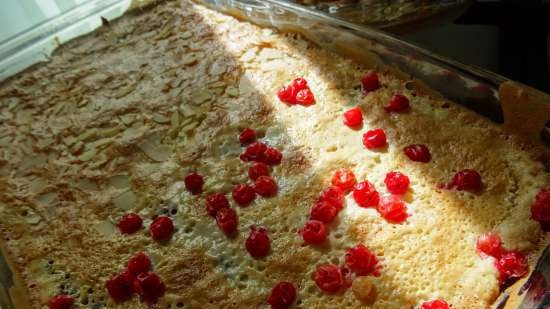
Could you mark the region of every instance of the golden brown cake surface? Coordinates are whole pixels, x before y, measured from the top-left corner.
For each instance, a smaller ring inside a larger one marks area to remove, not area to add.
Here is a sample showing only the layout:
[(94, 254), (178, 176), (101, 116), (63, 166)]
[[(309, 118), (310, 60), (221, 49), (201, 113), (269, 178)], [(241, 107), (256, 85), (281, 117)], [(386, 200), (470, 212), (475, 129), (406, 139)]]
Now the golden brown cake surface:
[[(314, 46), (296, 35), (275, 33), (183, 0), (160, 4), (142, 12), (131, 13), (92, 34), (63, 45), (47, 63), (40, 64), (0, 84), (0, 223), (6, 251), (22, 281), (32, 308), (46, 308), (49, 298), (63, 292), (76, 296), (75, 308), (147, 308), (137, 297), (117, 305), (105, 292), (104, 283), (138, 251), (150, 255), (155, 272), (164, 279), (166, 291), (157, 308), (268, 308), (266, 297), (277, 281), (293, 281), (297, 287), (296, 308), (363, 308), (351, 289), (334, 295), (322, 294), (311, 278), (316, 266), (327, 262), (342, 264), (346, 248), (362, 243), (374, 252), (382, 264), (381, 276), (372, 281), (377, 295), (371, 308), (412, 308), (429, 299), (444, 298), (455, 308), (488, 308), (500, 292), (493, 258), (481, 259), (475, 249), (476, 237), (491, 230), (501, 234), (505, 248), (528, 251), (541, 247), (541, 229), (530, 217), (530, 208), (538, 191), (550, 185), (550, 178), (539, 163), (495, 125), (461, 107), (407, 90), (404, 81), (384, 72), (378, 72), (383, 88), (364, 97), (359, 89), (361, 77), (369, 70)], [(396, 169), (410, 176), (412, 189), (404, 196), (410, 216), (403, 224), (390, 224), (373, 209), (360, 208), (348, 194), (345, 208), (330, 226), (329, 242), (319, 247), (305, 246), (296, 231), (304, 224), (320, 191), (329, 186), (333, 170), (344, 167), (353, 169), (358, 180), (370, 180), (382, 195), (387, 194), (383, 176)], [(239, 216), (238, 236), (226, 238), (203, 208), (205, 196), (215, 191), (229, 194), (235, 184), (247, 182), (247, 164), (238, 159), (242, 149), (237, 136), (244, 126), (256, 129), (264, 142), (283, 151), (283, 161), (271, 171), (280, 188), (273, 198), (259, 198), (245, 209), (230, 201)], [(311, 107), (289, 106), (278, 101), (276, 91), (296, 77), (306, 78), (317, 100)], [(480, 194), (439, 189), (458, 169), (473, 168), (481, 173), (484, 186)], [(273, 242), (269, 256), (254, 260), (243, 247), (250, 225), (265, 225)], [(169, 243), (157, 244), (147, 231), (154, 215), (170, 214), (177, 229)], [(360, 140), (363, 132), (375, 128), (384, 128), (390, 145), (383, 151), (367, 151)], [(137, 212), (144, 220), (144, 228), (134, 235), (120, 235), (115, 224), (126, 212)], [(428, 144), (433, 158), (429, 164), (413, 163), (403, 154), (402, 147), (414, 143)], [(194, 197), (183, 188), (183, 176), (196, 170), (205, 177), (205, 193)], [(411, 102), (410, 112), (388, 115), (383, 108), (394, 93), (403, 93)], [(360, 105), (365, 118), (362, 128), (354, 131), (342, 124), (341, 112)]]

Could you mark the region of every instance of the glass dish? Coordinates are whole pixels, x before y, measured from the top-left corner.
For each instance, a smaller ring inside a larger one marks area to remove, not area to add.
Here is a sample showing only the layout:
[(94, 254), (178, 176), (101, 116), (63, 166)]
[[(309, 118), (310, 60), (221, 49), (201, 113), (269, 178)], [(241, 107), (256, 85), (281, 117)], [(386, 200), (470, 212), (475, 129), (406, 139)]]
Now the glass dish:
[(318, 0), (295, 0), (294, 2), (302, 4), (312, 8), (318, 9), (335, 16), (349, 21), (372, 26), (383, 29), (389, 29), (397, 31), (406, 27), (410, 28), (411, 24), (423, 23), (429, 21), (435, 21), (448, 20), (459, 15), (468, 5), (470, 1), (466, 0), (331, 0), (320, 1)]
[[(275, 28), (281, 31), (299, 32), (318, 45), (372, 67), (392, 69), (398, 74), (405, 74), (409, 79), (407, 86), (425, 91), (444, 100), (448, 99), (463, 105), (497, 122), (503, 122), (503, 113), (499, 96), (499, 87), (509, 81), (503, 77), (476, 67), (466, 65), (437, 55), (380, 31), (335, 18), (322, 12), (289, 2), (272, 0), (205, 0), (200, 1), (216, 9), (263, 26)], [(83, 5), (43, 23), (18, 36), (0, 44), (0, 81), (16, 73), (37, 62), (45, 61), (58, 45), (77, 36), (90, 32), (110, 20), (120, 16), (129, 9), (136, 7), (136, 1), (99, 0), (87, 2)], [(540, 263), (520, 292), (527, 293), (536, 288), (536, 293), (515, 308), (527, 309), (542, 308), (548, 291), (548, 281), (550, 277), (549, 263)], [(4, 258), (0, 254), (0, 304), (3, 309), (14, 309), (8, 293), (13, 285), (13, 276)], [(505, 308), (504, 304), (509, 295), (505, 292), (494, 308)], [(512, 308), (509, 304), (506, 308)]]

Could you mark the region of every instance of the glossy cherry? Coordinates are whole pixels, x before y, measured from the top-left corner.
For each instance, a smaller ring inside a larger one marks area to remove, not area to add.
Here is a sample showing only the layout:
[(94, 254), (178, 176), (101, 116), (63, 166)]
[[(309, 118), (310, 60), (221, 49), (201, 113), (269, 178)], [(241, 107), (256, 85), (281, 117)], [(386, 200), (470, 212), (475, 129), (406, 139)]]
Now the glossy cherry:
[(433, 301), (429, 301), (422, 303), (420, 309), (452, 309), (448, 304), (448, 303), (443, 300), (431, 300)]
[(269, 176), (270, 174), (269, 167), (267, 164), (260, 162), (253, 162), (251, 166), (249, 167), (248, 171), (248, 175), (250, 179), (255, 180), (259, 177), (262, 176)]
[(233, 198), (238, 205), (244, 207), (248, 206), (249, 204), (253, 202), (256, 196), (256, 193), (253, 187), (249, 185), (245, 184), (239, 184), (233, 189), (232, 196)]
[(171, 238), (174, 231), (174, 225), (172, 219), (166, 216), (159, 216), (154, 219), (150, 226), (150, 230), (152, 237), (155, 241), (162, 242), (167, 241)]
[(458, 190), (476, 191), (481, 189), (482, 184), (481, 175), (476, 171), (472, 169), (465, 169), (456, 173), (451, 181), (448, 185), (449, 188), (455, 188)]
[(332, 204), (326, 201), (318, 201), (312, 208), (310, 215), (311, 219), (320, 221), (326, 223), (331, 223), (335, 218), (338, 215), (339, 209)]
[(130, 274), (134, 277), (142, 273), (145, 273), (151, 270), (151, 261), (145, 253), (141, 252), (133, 256), (128, 262), (127, 268)]
[(378, 76), (376, 73), (369, 73), (364, 76), (363, 77), (361, 81), (362, 91), (365, 95), (376, 90), (380, 88), (380, 84)]
[(75, 303), (75, 299), (72, 296), (64, 294), (60, 294), (51, 298), (48, 305), (50, 309), (68, 309), (72, 308), (73, 304)]
[(295, 87), (291, 85), (289, 85), (282, 87), (277, 93), (277, 95), (280, 101), (289, 104), (296, 104), (296, 95), (297, 91)]
[(363, 117), (361, 109), (359, 107), (355, 107), (355, 108), (350, 109), (343, 113), (343, 121), (346, 126), (353, 128), (359, 127), (362, 123), (363, 121)]
[(353, 192), (353, 197), (357, 204), (361, 207), (375, 207), (378, 205), (380, 197), (379, 194), (375, 188), (374, 185), (367, 181), (363, 181), (356, 184)]
[(379, 204), (377, 208), (378, 211), (384, 219), (391, 223), (401, 223), (405, 221), (408, 216), (407, 212), (407, 208), (404, 202), (398, 196), (394, 195), (388, 195), (390, 196), (385, 196), (381, 198)]
[(261, 176), (256, 179), (254, 186), (256, 193), (263, 197), (269, 197), (273, 196), (277, 193), (278, 189), (277, 183), (276, 183), (274, 179), (269, 176)]
[(227, 235), (232, 235), (237, 231), (238, 221), (238, 216), (235, 210), (231, 208), (223, 208), (218, 211), (216, 215), (216, 223), (222, 232), (223, 232)]
[(260, 258), (266, 256), (269, 252), (271, 247), (270, 244), (270, 240), (266, 229), (262, 227), (252, 226), (249, 235), (245, 241), (245, 245), (246, 249), (252, 257), (256, 258)]
[(306, 80), (302, 78), (296, 78), (289, 85), (285, 86), (278, 91), (277, 94), (278, 97), (282, 102), (293, 105), (295, 104), (299, 104), (307, 106), (315, 103), (314, 96), (309, 87)]
[(128, 270), (114, 276), (107, 281), (105, 285), (107, 291), (110, 297), (116, 302), (122, 302), (131, 298), (134, 292), (133, 277)]
[(209, 215), (215, 217), (216, 213), (221, 209), (230, 207), (229, 206), (229, 202), (225, 196), (224, 194), (219, 193), (215, 193), (206, 197), (205, 203), (206, 205), (206, 209)]
[(286, 309), (290, 307), (294, 302), (296, 298), (296, 290), (293, 284), (289, 282), (280, 282), (272, 289), (267, 301), (271, 306), (272, 309)]
[(387, 172), (384, 182), (386, 185), (388, 192), (392, 193), (393, 194), (405, 194), (409, 187), (410, 182), (408, 177), (405, 174), (398, 172), (393, 171), (388, 173)]
[(354, 186), (356, 183), (356, 178), (352, 170), (346, 169), (340, 169), (335, 171), (332, 177), (332, 183), (333, 185), (338, 187), (345, 191), (347, 191), (352, 190)]
[(342, 210), (344, 206), (345, 197), (345, 193), (344, 192), (340, 187), (336, 186), (330, 186), (322, 191), (319, 198), (319, 201), (324, 201), (329, 203), (334, 206), (337, 210), (338, 211)]
[(133, 213), (130, 213), (126, 214), (121, 218), (117, 224), (117, 226), (119, 230), (122, 234), (132, 234), (140, 230), (142, 226), (142, 221), (141, 217), (137, 214)]
[(240, 159), (246, 162), (247, 161), (253, 161), (262, 162), (264, 158), (264, 154), (267, 149), (267, 145), (263, 143), (259, 142), (254, 142), (250, 144), (240, 156)]
[(191, 194), (196, 195), (202, 193), (204, 182), (203, 177), (199, 174), (194, 172), (185, 176), (184, 181), (184, 183), (186, 188)]
[(304, 225), (299, 231), (299, 233), (303, 239), (307, 244), (316, 245), (322, 244), (326, 240), (327, 236), (327, 231), (325, 226), (323, 222), (316, 220), (308, 220)]
[(370, 130), (363, 134), (363, 139), (362, 137), (363, 144), (366, 148), (371, 149), (377, 149), (385, 147), (387, 143), (385, 132), (381, 129), (373, 129), (375, 130)]
[(361, 244), (357, 245), (357, 246), (350, 248), (346, 251), (345, 260), (345, 265), (358, 276), (365, 276), (370, 275), (375, 276), (379, 276), (381, 267), (378, 264), (378, 259), (368, 248)]
[(403, 95), (399, 94), (395, 94), (390, 100), (388, 106), (385, 107), (386, 112), (390, 113), (394, 112), (398, 113), (406, 110), (409, 109), (409, 101), (407, 97)]
[(263, 162), (264, 163), (268, 165), (279, 165), (282, 159), (282, 153), (277, 149), (272, 147), (268, 147), (265, 151), (264, 153)]
[(332, 264), (325, 264), (317, 267), (314, 276), (314, 280), (317, 286), (323, 291), (327, 293), (335, 293), (339, 291), (345, 286), (344, 277), (342, 273), (341, 268), (336, 265)]
[(526, 256), (522, 253), (518, 251), (509, 251), (504, 253), (496, 260), (495, 265), (499, 273), (499, 279), (502, 284), (506, 284), (512, 281), (522, 277), (526, 275), (529, 271), (528, 260)]
[(242, 145), (246, 145), (251, 143), (255, 141), (257, 137), (256, 133), (253, 129), (249, 128), (246, 128), (242, 130), (239, 136), (239, 140)]
[(315, 99), (313, 94), (311, 90), (308, 88), (300, 90), (296, 93), (296, 102), (299, 104), (306, 106), (311, 105), (315, 103)]
[(152, 272), (148, 272), (146, 273), (142, 273), (137, 276), (134, 281), (134, 288), (135, 292), (139, 295), (141, 300), (148, 303), (156, 303), (159, 298), (164, 295), (166, 289), (164, 284), (162, 280), (159, 276)]
[(497, 233), (493, 232), (489, 232), (482, 235), (477, 239), (476, 246), (477, 251), (482, 257), (487, 256), (491, 256), (497, 258), (499, 258), (504, 251), (504, 249), (502, 246), (502, 242), (501, 238)]
[(404, 152), (407, 157), (411, 160), (417, 162), (428, 163), (431, 159), (431, 155), (429, 150), (427, 146), (420, 144), (414, 144), (407, 146), (404, 148)]

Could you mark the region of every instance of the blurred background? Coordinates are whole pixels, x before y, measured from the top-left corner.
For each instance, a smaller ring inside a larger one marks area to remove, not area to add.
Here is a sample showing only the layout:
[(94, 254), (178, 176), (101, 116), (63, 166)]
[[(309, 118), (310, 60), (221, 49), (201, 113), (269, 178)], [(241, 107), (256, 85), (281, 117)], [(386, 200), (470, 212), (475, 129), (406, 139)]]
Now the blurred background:
[[(479, 66), (550, 93), (550, 48), (549, 30), (550, 26), (550, 0), (479, 0), (475, 1), (459, 0), (428, 1), (424, 0), (349, 0), (331, 1), (301, 0), (301, 4), (313, 6), (354, 22), (368, 24), (398, 35), (439, 54), (465, 63)], [(0, 44), (49, 19), (74, 9), (88, 2), (100, 2), (104, 0), (0, 0)]]

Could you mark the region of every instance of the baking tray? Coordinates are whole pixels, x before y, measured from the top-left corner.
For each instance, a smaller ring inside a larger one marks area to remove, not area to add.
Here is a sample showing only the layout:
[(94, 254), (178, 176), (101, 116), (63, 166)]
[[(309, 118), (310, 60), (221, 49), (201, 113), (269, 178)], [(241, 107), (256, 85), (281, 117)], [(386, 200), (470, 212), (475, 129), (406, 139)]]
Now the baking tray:
[[(428, 92), (432, 95), (459, 103), (496, 122), (503, 123), (532, 141), (539, 143), (543, 141), (541, 133), (546, 124), (545, 117), (550, 117), (550, 96), (511, 81), (501, 76), (476, 67), (467, 65), (439, 56), (384, 32), (336, 18), (326, 13), (287, 1), (265, 0), (204, 0), (198, 1), (216, 9), (263, 26), (275, 28), (281, 31), (299, 32), (318, 45), (370, 67), (391, 70), (409, 79), (406, 86)], [(129, 10), (139, 8), (156, 0), (97, 0), (87, 2), (0, 44), (0, 82), (37, 62), (46, 61), (57, 46), (75, 37), (92, 31)], [(511, 293), (527, 295), (514, 309), (543, 309), (550, 303), (550, 295), (547, 283), (550, 279), (550, 263), (545, 262), (550, 253), (547, 247), (542, 254), (537, 266), (528, 279), (521, 281), (517, 288), (504, 292), (493, 308), (503, 308)], [(9, 297), (14, 278), (4, 257), (0, 254), (0, 304), (2, 309), (15, 309)], [(502, 98), (503, 90), (514, 91), (518, 89), (521, 100), (508, 101), (522, 101), (526, 95), (536, 108), (523, 108), (520, 113), (530, 120), (531, 126), (517, 126), (521, 118), (507, 116), (521, 108)]]

